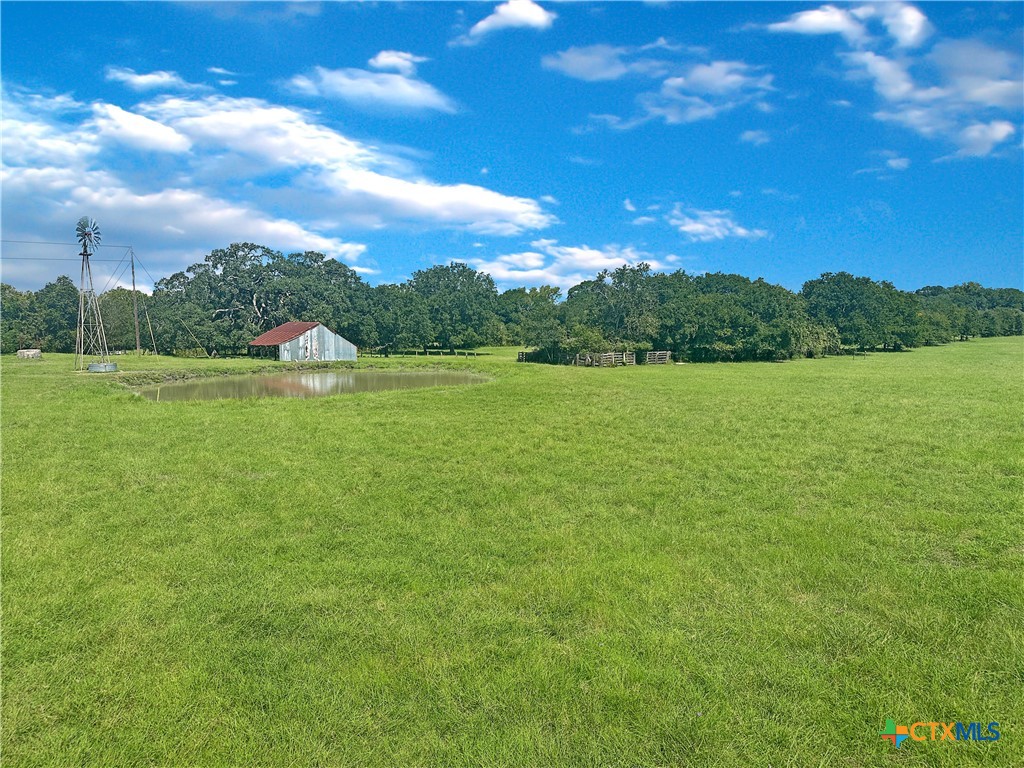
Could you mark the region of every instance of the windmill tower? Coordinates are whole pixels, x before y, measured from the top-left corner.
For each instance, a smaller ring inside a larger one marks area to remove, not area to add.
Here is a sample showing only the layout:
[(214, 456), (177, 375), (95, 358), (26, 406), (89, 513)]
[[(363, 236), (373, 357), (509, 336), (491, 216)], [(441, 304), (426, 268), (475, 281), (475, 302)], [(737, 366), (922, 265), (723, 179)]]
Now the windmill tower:
[[(79, 312), (76, 342), (76, 370), (87, 369), (91, 372), (103, 372), (116, 371), (116, 364), (110, 363), (98, 300), (94, 288), (89, 257), (94, 253), (102, 238), (100, 230), (94, 219), (84, 217), (79, 220), (76, 230), (77, 238), (82, 247), (81, 255), (82, 259)], [(92, 363), (86, 358), (97, 358)]]

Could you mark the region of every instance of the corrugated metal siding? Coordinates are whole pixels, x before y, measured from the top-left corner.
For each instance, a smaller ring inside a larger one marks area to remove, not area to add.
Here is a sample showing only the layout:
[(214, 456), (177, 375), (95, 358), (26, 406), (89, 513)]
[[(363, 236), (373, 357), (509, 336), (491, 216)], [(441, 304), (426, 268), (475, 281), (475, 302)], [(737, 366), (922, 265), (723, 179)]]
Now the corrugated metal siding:
[(323, 325), (319, 325), (314, 328), (305, 332), (298, 337), (290, 341), (279, 345), (279, 359), (283, 361), (301, 361), (314, 360), (327, 361), (348, 360), (355, 361), (357, 357), (355, 345), (339, 335), (332, 332)]

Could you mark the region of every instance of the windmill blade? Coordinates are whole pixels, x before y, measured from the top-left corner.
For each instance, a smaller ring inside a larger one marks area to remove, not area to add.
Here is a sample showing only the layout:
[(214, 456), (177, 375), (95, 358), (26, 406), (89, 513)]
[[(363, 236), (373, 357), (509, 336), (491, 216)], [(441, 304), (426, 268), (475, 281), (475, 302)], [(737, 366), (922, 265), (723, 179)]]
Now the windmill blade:
[(93, 252), (103, 239), (97, 223), (94, 219), (87, 217), (82, 217), (77, 224), (76, 231), (77, 237), (85, 252)]

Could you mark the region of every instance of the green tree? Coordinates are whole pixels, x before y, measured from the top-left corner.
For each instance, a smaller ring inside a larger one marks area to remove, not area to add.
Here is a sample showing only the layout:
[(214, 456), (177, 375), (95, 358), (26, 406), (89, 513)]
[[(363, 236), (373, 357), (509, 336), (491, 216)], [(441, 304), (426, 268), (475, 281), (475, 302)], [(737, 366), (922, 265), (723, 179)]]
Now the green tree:
[(563, 347), (565, 354), (570, 357), (580, 354), (597, 354), (609, 350), (609, 342), (603, 338), (599, 330), (593, 327), (580, 324), (574, 324), (569, 329)]
[[(963, 340), (975, 335), (1024, 335), (1024, 291), (1008, 288), (993, 289), (985, 288), (974, 281), (948, 288), (930, 285), (915, 292), (923, 311), (932, 318), (943, 315), (950, 330), (950, 336), (955, 336)], [(938, 321), (933, 319), (928, 325), (933, 325)], [(930, 338), (926, 330), (925, 335)]]
[(431, 323), (429, 308), (426, 300), (408, 285), (382, 284), (373, 289), (372, 300), (373, 306), (372, 313), (380, 343), (390, 351), (425, 346), (433, 341), (435, 333)]
[(635, 266), (623, 265), (612, 272), (604, 324), (605, 336), (626, 342), (630, 347), (649, 343), (658, 333), (657, 298), (650, 265), (644, 262)]
[(609, 302), (608, 293), (610, 288), (609, 275), (608, 271), (601, 271), (591, 280), (582, 281), (568, 290), (564, 308), (564, 319), (567, 327), (586, 326), (603, 330)]
[(553, 349), (567, 337), (559, 303), (561, 292), (559, 288), (552, 286), (542, 286), (529, 289), (528, 294), (530, 300), (529, 309), (522, 321), (523, 344), (544, 349)]
[(41, 335), (31, 325), (33, 296), (31, 291), (22, 292), (7, 284), (0, 284), (0, 353), (10, 353), (23, 348), (29, 347), (40, 339)]
[(33, 346), (37, 346), (44, 351), (59, 352), (75, 352), (79, 307), (79, 291), (69, 277), (62, 275), (36, 292), (31, 303), (31, 311), (28, 325), (36, 336)]
[(916, 331), (918, 306), (914, 299), (896, 290), (889, 282), (878, 283), (866, 277), (857, 277), (845, 272), (823, 274), (820, 278), (804, 284), (801, 294), (806, 301), (809, 314), (816, 322), (833, 324), (838, 330), (842, 344), (861, 349), (890, 348), (897, 349), (918, 344)]
[(559, 301), (562, 293), (558, 287), (544, 285), (539, 287), (510, 289), (499, 296), (499, 315), (505, 326), (508, 340), (512, 343), (544, 349), (556, 348), (565, 337)]
[(426, 303), (437, 344), (453, 351), (457, 347), (472, 347), (496, 342), (499, 331), (497, 311), (497, 292), (493, 279), (487, 274), (478, 272), (464, 263), (453, 262), (448, 265), (439, 265), (414, 273), (409, 283), (414, 291), (423, 298)]
[[(108, 349), (113, 350), (134, 350), (136, 345), (133, 297), (131, 289), (119, 287), (108, 291), (101, 295), (99, 299)], [(138, 299), (143, 295), (139, 294)]]
[(692, 277), (681, 270), (670, 274), (654, 274), (652, 279), (656, 295), (657, 331), (652, 348), (671, 351), (677, 360), (687, 360), (689, 345), (697, 330), (697, 317), (696, 308), (701, 296)]

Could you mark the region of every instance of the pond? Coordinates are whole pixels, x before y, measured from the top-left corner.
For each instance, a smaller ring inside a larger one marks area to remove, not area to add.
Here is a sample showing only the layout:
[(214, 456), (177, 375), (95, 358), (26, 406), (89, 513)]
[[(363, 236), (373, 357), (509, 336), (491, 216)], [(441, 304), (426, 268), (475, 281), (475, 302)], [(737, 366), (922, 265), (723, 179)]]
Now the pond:
[(151, 400), (158, 401), (233, 399), (256, 397), (289, 397), (308, 398), (351, 393), (473, 384), (483, 383), (488, 379), (476, 374), (454, 371), (329, 371), (321, 372), (291, 373), (216, 377), (152, 386), (141, 390), (140, 394)]

